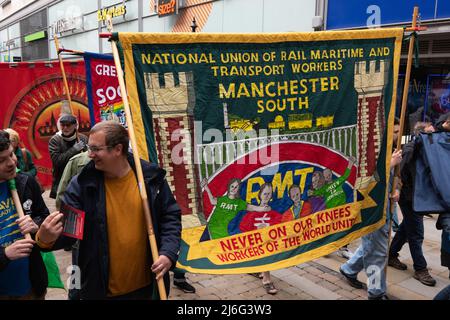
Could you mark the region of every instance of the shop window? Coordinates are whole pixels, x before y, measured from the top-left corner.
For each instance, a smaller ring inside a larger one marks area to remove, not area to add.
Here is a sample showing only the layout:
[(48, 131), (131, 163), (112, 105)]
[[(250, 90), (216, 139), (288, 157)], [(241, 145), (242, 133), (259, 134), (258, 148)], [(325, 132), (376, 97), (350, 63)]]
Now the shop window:
[[(47, 10), (41, 10), (31, 16), (20, 21), (20, 29), (23, 35), (21, 39), (22, 51), (22, 56), (24, 61), (42, 59), (48, 59), (48, 54), (47, 25)], [(34, 37), (31, 35), (37, 35)]]

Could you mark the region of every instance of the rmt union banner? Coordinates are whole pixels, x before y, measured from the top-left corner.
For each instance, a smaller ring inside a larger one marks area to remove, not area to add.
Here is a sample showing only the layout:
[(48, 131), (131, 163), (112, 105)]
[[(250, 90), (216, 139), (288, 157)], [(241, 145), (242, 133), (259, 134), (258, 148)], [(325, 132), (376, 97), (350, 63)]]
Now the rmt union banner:
[(393, 129), (402, 29), (356, 31), (266, 34), (218, 34), (184, 33), (177, 34), (123, 33), (113, 34), (121, 45), (134, 124), (141, 157), (157, 163), (166, 170), (166, 177), (182, 210), (183, 227), (181, 251), (177, 266), (194, 273), (231, 274), (276, 270), (308, 261), (330, 253), (342, 246), (381, 227), (385, 223), (393, 134)]

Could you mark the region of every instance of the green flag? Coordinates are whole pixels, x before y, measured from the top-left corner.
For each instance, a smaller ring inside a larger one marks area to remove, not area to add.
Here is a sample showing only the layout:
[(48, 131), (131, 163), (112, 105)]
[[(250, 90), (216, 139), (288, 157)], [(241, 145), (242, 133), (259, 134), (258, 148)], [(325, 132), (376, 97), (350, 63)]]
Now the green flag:
[(53, 252), (41, 252), (41, 255), (45, 264), (48, 275), (48, 287), (51, 288), (58, 288), (65, 289), (64, 285), (61, 279), (59, 269), (54, 255)]

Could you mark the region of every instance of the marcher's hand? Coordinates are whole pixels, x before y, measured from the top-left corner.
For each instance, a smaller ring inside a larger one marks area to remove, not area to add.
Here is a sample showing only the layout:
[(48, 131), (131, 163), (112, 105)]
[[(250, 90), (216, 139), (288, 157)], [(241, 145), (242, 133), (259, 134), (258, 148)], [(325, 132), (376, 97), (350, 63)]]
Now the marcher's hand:
[(401, 163), (402, 159), (402, 150), (397, 150), (392, 153), (391, 163), (390, 161), (390, 167), (392, 168)]
[(63, 214), (57, 211), (50, 214), (44, 221), (41, 225), (38, 232), (39, 240), (45, 243), (52, 243), (56, 241), (61, 234), (63, 230)]
[(312, 196), (313, 194), (313, 190), (309, 189), (307, 192), (308, 197)]
[(6, 257), (10, 260), (16, 260), (22, 258), (28, 257), (30, 255), (34, 245), (35, 241), (30, 239), (23, 239), (21, 240), (15, 241), (14, 243), (10, 245), (5, 248), (5, 253)]
[(157, 275), (155, 280), (159, 280), (162, 276), (163, 277), (165, 273), (169, 271), (170, 267), (172, 266), (172, 262), (167, 256), (161, 255), (160, 255), (156, 262), (154, 262), (151, 268), (152, 272), (153, 272)]
[(267, 205), (263, 207), (263, 211), (261, 212), (268, 212), (272, 210), (270, 206)]
[(22, 234), (24, 235), (30, 233), (34, 234), (35, 233), (37, 232), (39, 228), (37, 224), (32, 220), (31, 216), (27, 215), (26, 215), (23, 217), (16, 220), (18, 221), (16, 221)]
[(400, 192), (399, 190), (395, 190), (394, 194), (391, 196), (390, 197), (394, 202), (398, 202), (399, 200)]

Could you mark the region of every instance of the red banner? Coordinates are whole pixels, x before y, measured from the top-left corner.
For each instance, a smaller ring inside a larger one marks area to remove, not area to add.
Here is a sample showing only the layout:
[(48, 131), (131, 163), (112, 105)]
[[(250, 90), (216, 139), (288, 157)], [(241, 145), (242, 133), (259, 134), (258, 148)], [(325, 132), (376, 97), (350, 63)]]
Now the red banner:
[[(2, 128), (12, 128), (18, 132), (25, 147), (32, 153), (41, 183), (46, 187), (51, 186), (52, 178), (51, 172), (52, 166), (48, 150), (49, 139), (58, 131), (56, 124), (60, 114), (62, 100), (68, 100), (63, 84), (60, 66), (56, 62), (50, 63), (38, 62), (36, 63), (20, 63), (14, 64), (0, 63), (0, 80), (2, 91), (0, 98), (0, 118), (2, 122)], [(87, 105), (86, 83), (84, 65), (82, 61), (64, 63), (72, 104), (73, 114), (78, 117), (80, 132), (86, 133), (90, 130), (89, 111)]]

